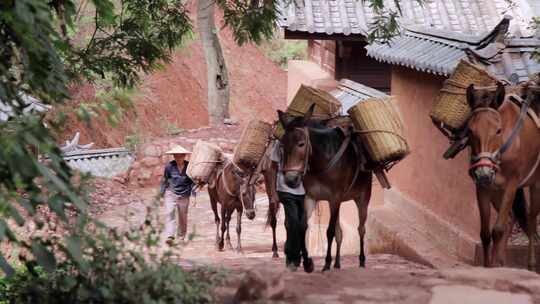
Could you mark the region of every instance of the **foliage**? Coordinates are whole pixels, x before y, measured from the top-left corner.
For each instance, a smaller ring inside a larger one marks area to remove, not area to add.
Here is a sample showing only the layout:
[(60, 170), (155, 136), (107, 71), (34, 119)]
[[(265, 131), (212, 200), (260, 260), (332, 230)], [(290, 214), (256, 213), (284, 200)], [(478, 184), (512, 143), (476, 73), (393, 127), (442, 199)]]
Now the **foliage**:
[[(373, 21), (369, 26), (369, 32), (367, 36), (368, 42), (389, 43), (394, 37), (400, 33), (401, 28), (397, 19), (402, 15), (401, 0), (393, 0), (392, 3), (394, 8), (392, 8), (388, 5), (388, 1), (382, 0), (360, 0), (364, 2), (368, 1), (370, 7), (374, 13)], [(423, 5), (428, 0), (415, 0), (419, 5)]]
[(278, 64), (285, 69), (289, 60), (296, 60), (305, 59), (307, 56), (307, 42), (300, 40), (286, 40), (276, 35), (271, 39), (261, 44), (260, 46), (264, 53), (274, 62)]
[(75, 258), (61, 260), (53, 272), (44, 272), (39, 267), (21, 271), (11, 278), (0, 281), (0, 302), (13, 303), (209, 303), (212, 299), (209, 293), (211, 286), (222, 281), (223, 277), (218, 271), (207, 269), (197, 269), (188, 273), (174, 263), (172, 251), (161, 254), (159, 250), (161, 242), (156, 207), (147, 212), (146, 220), (139, 229), (122, 232), (111, 230), (98, 226), (92, 235), (85, 233), (73, 235), (65, 242), (52, 241), (53, 245), (66, 252), (70, 252), (70, 247), (75, 248), (82, 244), (80, 252), (71, 251)]
[[(56, 259), (47, 243), (41, 239), (20, 241), (7, 225), (5, 218), (13, 218), (18, 225), (24, 225), (25, 220), (20, 213), (21, 207), (31, 216), (35, 215), (37, 206), (45, 204), (61, 218), (67, 220), (66, 211), (68, 207), (75, 210), (74, 216), (85, 216), (86, 205), (82, 189), (85, 179), (75, 185), (73, 181), (74, 175), (63, 160), (50, 130), (46, 128), (38, 115), (23, 115), (26, 107), (24, 96), (29, 95), (36, 97), (45, 104), (59, 105), (69, 97), (68, 84), (84, 79), (93, 80), (97, 77), (110, 77), (118, 87), (132, 87), (139, 79), (141, 71), (148, 72), (169, 60), (171, 50), (181, 44), (183, 37), (190, 33), (191, 26), (182, 1), (160, 0), (124, 0), (117, 3), (109, 0), (78, 1), (66, 0), (45, 1), (41, 0), (9, 0), (0, 2), (0, 99), (3, 104), (2, 109), (9, 108), (13, 118), (0, 124), (0, 241), (7, 239), (32, 252), (41, 266), (49, 272), (56, 268)], [(89, 4), (94, 5), (93, 34), (87, 43), (71, 39), (77, 31), (77, 5)], [(13, 274), (13, 270), (1, 255), (0, 268), (8, 274)], [(62, 128), (62, 114), (58, 120), (48, 123), (53, 132)], [(114, 104), (104, 104), (110, 111)]]

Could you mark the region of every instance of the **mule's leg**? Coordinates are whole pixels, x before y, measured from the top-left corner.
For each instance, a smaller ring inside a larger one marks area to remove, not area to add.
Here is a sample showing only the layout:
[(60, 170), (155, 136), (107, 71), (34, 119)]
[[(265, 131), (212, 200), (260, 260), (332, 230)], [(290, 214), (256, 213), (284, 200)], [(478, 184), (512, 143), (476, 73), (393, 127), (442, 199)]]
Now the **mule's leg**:
[(517, 189), (515, 185), (509, 184), (504, 191), (502, 197), (498, 198), (500, 201), (496, 203), (500, 208), (492, 233), (493, 243), (491, 263), (495, 266), (504, 266), (505, 262), (506, 244), (506, 235), (512, 227), (508, 227), (511, 223), (511, 214), (512, 206)]
[(536, 257), (535, 248), (537, 237), (537, 227), (536, 222), (537, 216), (540, 210), (540, 182), (538, 184), (530, 187), (530, 209), (528, 215), (528, 237), (529, 241), (528, 260), (528, 267), (530, 271), (536, 271)]
[(366, 230), (365, 229), (365, 224), (367, 219), (369, 202), (371, 197), (371, 182), (366, 183), (366, 190), (362, 192), (359, 198), (355, 199), (355, 202), (357, 207), (359, 223), (358, 228), (359, 239), (360, 243), (359, 266), (365, 268), (366, 262), (365, 250), (364, 247), (365, 247), (364, 243)]
[(219, 229), (220, 231), (220, 218), (218, 214), (217, 207), (217, 202), (211, 195), (210, 197), (211, 207), (215, 217), (216, 231), (216, 246), (219, 246), (220, 238)]
[(225, 232), (227, 228), (227, 212), (225, 207), (222, 203), (221, 208), (221, 235), (218, 247), (220, 251), (223, 251), (224, 248)]
[(276, 236), (277, 218), (278, 206), (276, 205), (271, 204), (269, 205), (270, 219), (270, 225), (272, 229), (273, 245), (272, 243), (273, 258), (279, 258), (278, 251), (277, 240)]
[(340, 259), (340, 251), (343, 238), (340, 222), (339, 217), (341, 203), (338, 203), (336, 207), (337, 218), (336, 222), (335, 227), (336, 246), (337, 244), (334, 266), (335, 269), (339, 269), (341, 268)]
[(477, 201), (479, 209), (480, 218), (481, 226), (480, 237), (482, 242), (483, 252), (483, 263), (484, 267), (490, 267), (491, 265), (489, 250), (491, 241), (490, 218), (491, 208), (489, 196), (485, 189), (477, 189)]
[(236, 228), (237, 236), (237, 251), (238, 253), (242, 253), (241, 238), (241, 225), (242, 213), (243, 213), (241, 209), (238, 209), (237, 212), (237, 224)]
[(232, 250), (234, 248), (232, 245), (230, 235), (230, 223), (232, 216), (233, 211), (234, 213), (234, 209), (230, 210), (228, 210), (227, 215), (227, 226), (226, 231), (227, 229), (227, 234), (226, 239), (228, 248)]
[(335, 234), (337, 219), (337, 210), (336, 203), (334, 202), (329, 202), (331, 214), (330, 218), (330, 222), (327, 231), (327, 252), (325, 260), (325, 264), (322, 271), (325, 271), (330, 269), (332, 258), (331, 254), (332, 244)]

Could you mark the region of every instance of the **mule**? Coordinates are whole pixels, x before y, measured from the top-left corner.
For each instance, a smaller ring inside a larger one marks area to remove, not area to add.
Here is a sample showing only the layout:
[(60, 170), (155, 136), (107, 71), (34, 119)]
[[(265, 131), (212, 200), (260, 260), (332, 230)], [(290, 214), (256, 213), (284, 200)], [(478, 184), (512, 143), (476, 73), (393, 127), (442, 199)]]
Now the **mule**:
[(277, 215), (279, 211), (280, 202), (278, 196), (277, 198), (276, 185), (272, 181), (271, 162), (269, 154), (271, 150), (268, 148), (263, 157), (259, 166), (259, 170), (263, 177), (265, 189), (269, 202), (268, 210), (267, 214), (266, 227), (270, 226), (272, 230), (272, 246), (273, 258), (279, 258), (277, 242), (276, 234), (277, 220)]
[(292, 187), (296, 187), (302, 182), (306, 191), (306, 219), (310, 217), (315, 207), (316, 201), (324, 200), (329, 202), (330, 210), (330, 219), (327, 231), (327, 238), (328, 246), (323, 271), (329, 270), (332, 262), (331, 250), (334, 237), (336, 238), (337, 247), (334, 268), (339, 269), (341, 265), (340, 260), (340, 253), (343, 235), (339, 223), (339, 214), (341, 202), (354, 200), (358, 209), (360, 245), (359, 263), (360, 267), (365, 267), (366, 258), (364, 248), (365, 225), (371, 193), (372, 181), (372, 172), (365, 169), (361, 160), (361, 149), (352, 138), (352, 132), (344, 132), (340, 127), (334, 128), (328, 127), (312, 119), (314, 107), (312, 106), (303, 117), (295, 117), (278, 110), (279, 119), (285, 130), (284, 134), (280, 141), (284, 153), (283, 168), (286, 183)]
[[(236, 227), (237, 237), (237, 252), (242, 252), (241, 239), (241, 225), (243, 212), (246, 211), (246, 217), (252, 221), (255, 217), (255, 187), (251, 180), (244, 171), (234, 165), (233, 161), (227, 161), (222, 169), (218, 169), (212, 179), (212, 182), (208, 185), (211, 207), (215, 217), (216, 231), (216, 246), (220, 251), (224, 249), (225, 233), (228, 246), (232, 249), (229, 232), (229, 225), (233, 212), (237, 211), (237, 223)], [(217, 207), (219, 203), (221, 206), (221, 219), (219, 218)]]
[[(477, 200), (480, 213), (481, 229), (480, 236), (483, 248), (484, 266), (504, 266), (507, 239), (516, 220), (529, 238), (528, 256), (528, 267), (531, 271), (536, 269), (535, 247), (537, 232), (536, 218), (540, 209), (540, 171), (538, 167), (540, 160), (540, 130), (535, 120), (535, 114), (527, 108), (534, 97), (531, 92), (522, 96), (515, 94), (506, 94), (506, 89), (501, 83), (496, 86), (476, 88), (472, 85), (467, 88), (467, 99), (472, 111), (467, 123), (469, 143), (471, 150), (471, 157), (469, 173), (476, 185)], [(498, 213), (492, 230), (490, 230), (490, 204)], [(523, 187), (530, 187), (530, 208), (527, 209)], [(491, 241), (493, 243), (490, 256)]]

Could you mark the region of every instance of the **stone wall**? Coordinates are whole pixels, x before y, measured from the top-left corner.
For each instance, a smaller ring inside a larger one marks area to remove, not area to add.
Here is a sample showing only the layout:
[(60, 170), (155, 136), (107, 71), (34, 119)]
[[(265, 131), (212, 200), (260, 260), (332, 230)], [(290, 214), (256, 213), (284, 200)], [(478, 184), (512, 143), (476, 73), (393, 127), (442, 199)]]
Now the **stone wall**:
[[(136, 154), (136, 158), (128, 172), (116, 178), (124, 183), (128, 183), (133, 186), (143, 187), (150, 186), (155, 186), (159, 185), (160, 179), (163, 175), (164, 167), (168, 161), (172, 160), (173, 157), (164, 153), (169, 150), (175, 145), (180, 145), (191, 150), (195, 144), (197, 140), (189, 137), (189, 132), (196, 132), (202, 129), (192, 129), (184, 135), (177, 136), (172, 138), (164, 139), (144, 144), (138, 150)], [(237, 142), (237, 140), (217, 137), (204, 140), (217, 145), (226, 153), (232, 153)]]

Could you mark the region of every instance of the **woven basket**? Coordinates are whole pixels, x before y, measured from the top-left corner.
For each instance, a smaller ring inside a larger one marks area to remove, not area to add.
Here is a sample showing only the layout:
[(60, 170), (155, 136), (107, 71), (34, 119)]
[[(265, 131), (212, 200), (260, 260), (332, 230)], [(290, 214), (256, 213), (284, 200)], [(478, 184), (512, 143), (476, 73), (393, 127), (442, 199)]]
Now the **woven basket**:
[[(287, 113), (296, 116), (304, 116), (311, 106), (315, 104), (313, 115), (312, 117), (318, 119), (328, 119), (337, 116), (341, 108), (341, 103), (332, 95), (328, 92), (304, 85), (301, 85), (295, 96), (286, 110)], [(274, 129), (273, 135), (277, 138), (281, 138), (285, 131), (278, 120)]]
[(272, 126), (268, 123), (254, 119), (256, 120), (251, 120), (243, 131), (239, 144), (237, 145), (234, 153), (233, 162), (240, 167), (245, 169), (252, 170), (257, 167), (265, 152), (268, 143), (270, 139), (270, 135), (272, 131)]
[(496, 84), (497, 78), (480, 67), (465, 60), (461, 60), (451, 77), (445, 81), (444, 86), (437, 98), (430, 115), (435, 122), (443, 123), (445, 127), (453, 131), (461, 129), (465, 123), (470, 114), (471, 110), (466, 97), (466, 89), (471, 84), (479, 86), (491, 86)]
[(216, 167), (223, 159), (223, 154), (222, 150), (218, 147), (210, 143), (200, 140), (195, 144), (188, 166), (187, 171), (187, 175), (197, 184), (204, 183), (208, 183), (211, 176), (213, 172)]
[(370, 98), (357, 104), (347, 111), (351, 117), (356, 130), (362, 136), (362, 141), (372, 161), (385, 165), (403, 159), (409, 152), (409, 147), (404, 135), (404, 127), (400, 113), (392, 97), (386, 97), (384, 98)]

